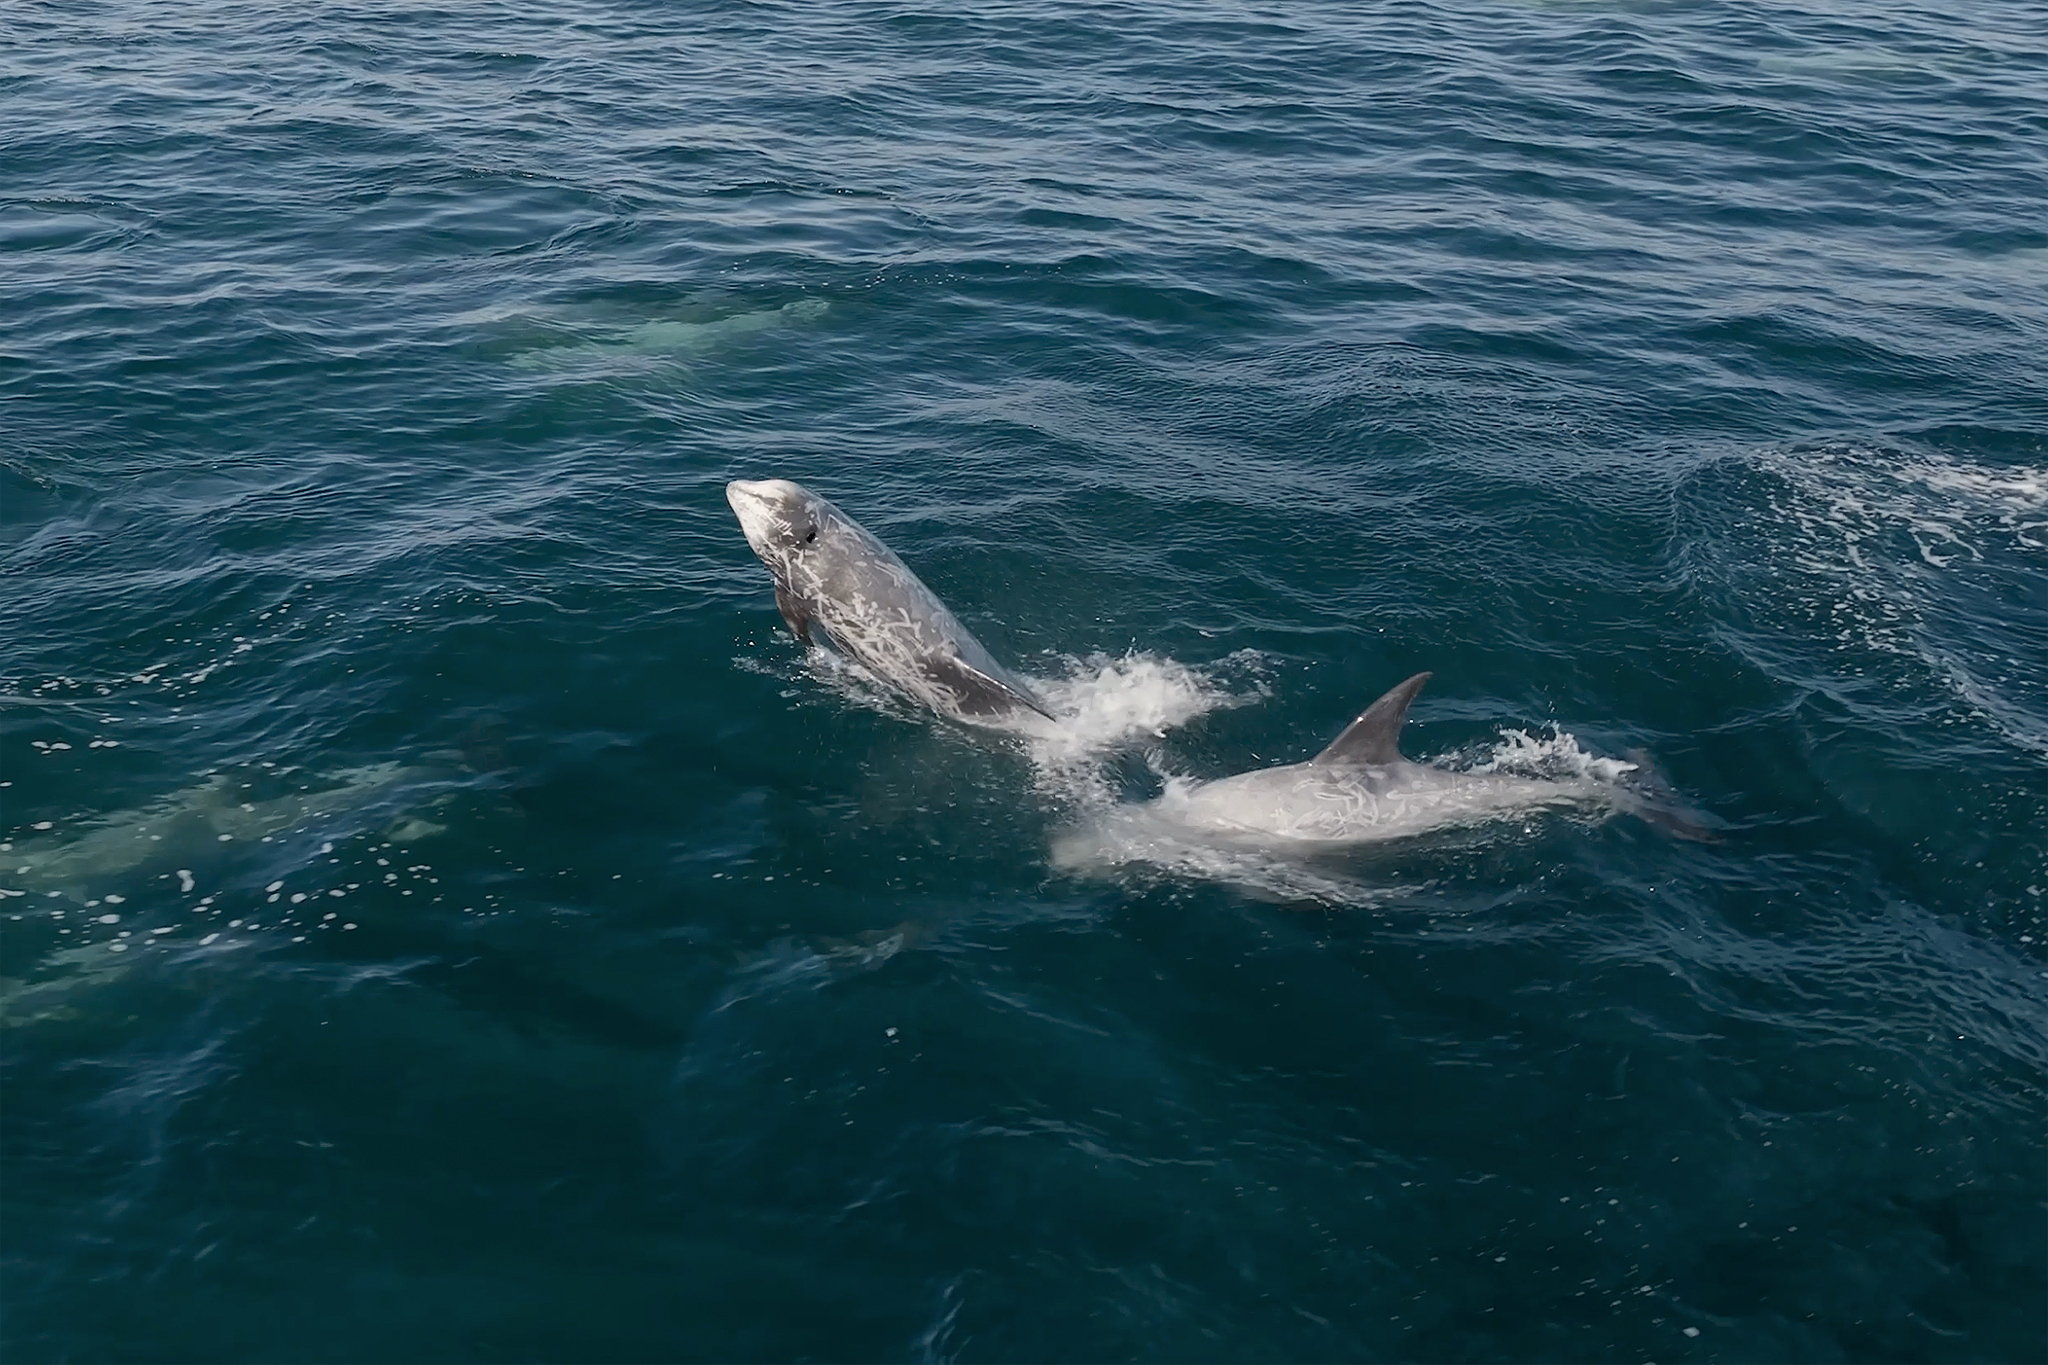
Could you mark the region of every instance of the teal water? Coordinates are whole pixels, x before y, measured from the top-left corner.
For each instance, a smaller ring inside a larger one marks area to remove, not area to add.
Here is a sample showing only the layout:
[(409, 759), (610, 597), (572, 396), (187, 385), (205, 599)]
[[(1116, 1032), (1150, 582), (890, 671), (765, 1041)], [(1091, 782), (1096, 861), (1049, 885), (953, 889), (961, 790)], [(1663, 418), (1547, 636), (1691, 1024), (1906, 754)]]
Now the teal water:
[[(737, 4), (158, 5), (20, 2), (0, 21), (0, 888), (0, 1347), (8, 1360), (2040, 1360), (2048, 1353), (2048, 33), (2040, 8), (1557, 2), (1324, 6)], [(1722, 837), (1688, 842), (1624, 814), (1540, 813), (1334, 857), (1056, 857), (1079, 829), (1167, 784), (1308, 757), (1385, 686), (1429, 668), (1406, 751), (1445, 765), (1577, 771), (1643, 747)], [(861, 519), (1071, 718), (1063, 737), (1027, 742), (930, 718), (790, 641), (721, 494), (729, 477), (800, 478)]]

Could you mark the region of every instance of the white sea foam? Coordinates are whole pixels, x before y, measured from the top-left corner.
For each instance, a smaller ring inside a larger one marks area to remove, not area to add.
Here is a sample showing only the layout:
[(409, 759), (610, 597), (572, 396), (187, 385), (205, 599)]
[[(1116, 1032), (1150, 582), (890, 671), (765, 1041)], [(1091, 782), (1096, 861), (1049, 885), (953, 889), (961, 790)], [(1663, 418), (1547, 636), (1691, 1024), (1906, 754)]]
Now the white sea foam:
[(1549, 736), (1538, 736), (1514, 727), (1501, 729), (1499, 743), (1464, 765), (1452, 760), (1442, 765), (1452, 770), (1480, 774), (1501, 773), (1555, 780), (1583, 779), (1606, 784), (1617, 784), (1627, 775), (1638, 770), (1638, 765), (1630, 761), (1604, 757), (1583, 749), (1573, 734), (1553, 726)]
[(1064, 658), (1065, 676), (1032, 679), (1058, 720), (1025, 715), (1017, 727), (1034, 765), (1041, 793), (1081, 806), (1099, 806), (1113, 801), (1115, 794), (1099, 765), (1107, 754), (1161, 738), (1170, 731), (1212, 711), (1248, 704), (1267, 696), (1262, 657), (1255, 651), (1243, 650), (1204, 670), (1150, 652)]
[(1912, 537), (1922, 563), (1937, 568), (1980, 562), (2005, 550), (2048, 551), (2048, 470), (2021, 468), (1998, 469), (1932, 456), (1903, 457), (1890, 452), (1848, 446), (1772, 454), (1764, 464), (1788, 480), (1799, 495), (1780, 508), (1804, 534), (1798, 547), (1807, 566), (1820, 570), (1867, 572), (1878, 566), (1877, 543), (1904, 532)]
[(1801, 625), (1808, 636), (1847, 651), (1875, 650), (1915, 661), (1933, 681), (2013, 744), (2048, 756), (2048, 714), (2038, 700), (2048, 693), (2048, 670), (2041, 661), (1985, 644), (2008, 634), (2013, 622), (1998, 618), (2048, 566), (2048, 469), (2025, 466), (1997, 468), (1927, 452), (1845, 445), (1764, 453), (1757, 461), (1788, 486), (1770, 505), (1772, 595), (1793, 611), (1811, 614)]

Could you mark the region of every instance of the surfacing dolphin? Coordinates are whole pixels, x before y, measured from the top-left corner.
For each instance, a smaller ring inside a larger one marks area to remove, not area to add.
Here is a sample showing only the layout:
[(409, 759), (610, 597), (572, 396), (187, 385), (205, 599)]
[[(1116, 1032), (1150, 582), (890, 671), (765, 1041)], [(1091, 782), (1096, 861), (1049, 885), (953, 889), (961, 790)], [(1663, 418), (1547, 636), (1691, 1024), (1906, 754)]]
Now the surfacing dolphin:
[(821, 626), (834, 644), (878, 678), (945, 715), (972, 724), (1008, 729), (1029, 714), (1053, 718), (1028, 684), (1002, 667), (894, 553), (831, 502), (788, 480), (734, 481), (725, 493), (749, 544), (772, 575), (778, 611), (796, 638), (809, 643), (812, 623)]
[(1135, 811), (1143, 821), (1179, 834), (1269, 846), (1326, 847), (1390, 840), (1517, 815), (1542, 807), (1608, 807), (1628, 810), (1684, 838), (1707, 838), (1707, 831), (1669, 803), (1645, 756), (1634, 756), (1640, 791), (1588, 776), (1552, 779), (1501, 773), (1462, 773), (1407, 761), (1399, 752), (1398, 739), (1410, 705), (1431, 674), (1414, 674), (1379, 698), (1314, 759), (1174, 788)]

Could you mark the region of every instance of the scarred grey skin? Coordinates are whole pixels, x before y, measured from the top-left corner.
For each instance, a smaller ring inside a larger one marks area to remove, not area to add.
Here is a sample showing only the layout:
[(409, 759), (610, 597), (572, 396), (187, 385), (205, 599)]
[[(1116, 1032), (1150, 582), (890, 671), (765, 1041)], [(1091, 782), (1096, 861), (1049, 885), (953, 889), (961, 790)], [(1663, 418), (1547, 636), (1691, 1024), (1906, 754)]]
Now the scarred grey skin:
[(945, 715), (970, 724), (1009, 729), (1033, 715), (1051, 717), (1029, 685), (1002, 667), (894, 553), (832, 503), (788, 480), (734, 480), (725, 493), (749, 544), (773, 577), (777, 608), (794, 635), (807, 642), (812, 624), (820, 625), (836, 646), (877, 677)]

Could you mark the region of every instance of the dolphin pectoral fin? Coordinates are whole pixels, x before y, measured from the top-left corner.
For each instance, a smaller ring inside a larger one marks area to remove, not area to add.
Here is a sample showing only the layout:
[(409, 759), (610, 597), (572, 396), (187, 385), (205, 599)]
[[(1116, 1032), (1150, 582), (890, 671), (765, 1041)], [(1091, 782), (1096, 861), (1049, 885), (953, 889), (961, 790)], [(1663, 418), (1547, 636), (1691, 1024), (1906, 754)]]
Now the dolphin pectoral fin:
[(794, 636), (802, 643), (810, 644), (810, 618), (804, 611), (798, 600), (785, 589), (781, 583), (777, 582), (774, 589), (776, 604), (780, 615)]
[(1027, 709), (1049, 719), (1056, 719), (1044, 705), (1015, 686), (971, 666), (954, 656), (934, 654), (923, 659), (923, 670), (931, 680), (955, 696), (963, 713), (970, 716), (999, 716), (1018, 709)]
[(1323, 751), (1310, 762), (1319, 766), (1378, 766), (1400, 762), (1398, 742), (1410, 703), (1433, 674), (1424, 672), (1412, 676), (1384, 694), (1356, 719)]

